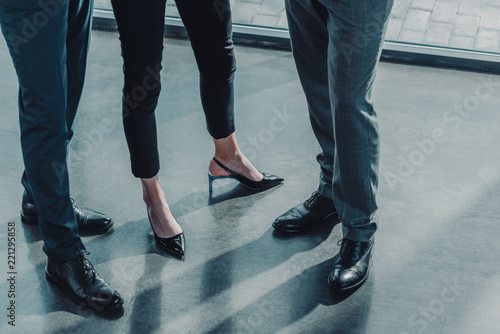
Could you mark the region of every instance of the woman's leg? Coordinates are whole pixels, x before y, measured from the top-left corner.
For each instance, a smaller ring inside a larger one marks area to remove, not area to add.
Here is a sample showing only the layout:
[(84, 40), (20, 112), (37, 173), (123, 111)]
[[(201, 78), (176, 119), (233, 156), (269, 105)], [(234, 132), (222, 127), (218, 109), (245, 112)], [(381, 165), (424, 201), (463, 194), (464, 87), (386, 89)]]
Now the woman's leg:
[[(234, 132), (226, 138), (218, 139), (213, 139), (215, 147), (215, 158), (227, 167), (244, 176), (252, 180), (257, 181), (262, 180), (263, 176), (250, 162), (239, 149), (237, 142), (235, 133)], [(229, 175), (229, 172), (226, 171), (212, 160), (211, 159), (209, 166), (209, 170), (212, 175), (220, 176)]]
[(125, 82), (123, 92), (123, 121), (125, 133), (131, 157), (133, 175), (142, 179), (143, 197), (147, 207), (155, 233), (162, 238), (171, 237), (183, 232), (171, 213), (160, 185), (157, 176), (159, 169), (159, 157), (157, 145), (157, 134), (155, 112), (161, 88), (160, 81), (160, 75), (163, 46), (165, 0), (144, 1), (138, 0), (113, 0), (112, 4), (118, 26), (124, 62), (124, 68)]
[(160, 238), (169, 238), (178, 235), (183, 232), (181, 228), (172, 214), (166, 200), (165, 195), (159, 183), (158, 176), (154, 176), (153, 178), (147, 179), (141, 179), (143, 190), (143, 199), (146, 204), (149, 216), (155, 232)]
[(127, 142), (130, 153), (133, 176), (144, 178), (151, 178), (159, 172), (159, 157), (158, 153), (155, 111), (161, 88), (160, 78), (163, 44), (163, 36), (165, 0), (146, 1), (134, 0), (112, 0), (113, 8), (119, 30), (123, 60), (124, 81), (122, 105), (123, 109), (123, 123)]
[[(201, 99), (206, 118), (208, 131), (214, 139), (215, 149), (215, 157), (223, 164), (238, 173), (254, 181), (260, 181), (263, 177), (248, 160), (239, 149), (236, 141), (234, 121), (234, 75), (236, 68), (234, 53), (234, 46), (232, 41), (231, 14), (229, 0), (221, 0), (216, 7), (211, 1), (193, 0), (176, 0), (179, 12), (190, 38), (200, 73), (200, 87)], [(210, 173), (218, 176), (230, 174), (211, 160), (209, 168)]]

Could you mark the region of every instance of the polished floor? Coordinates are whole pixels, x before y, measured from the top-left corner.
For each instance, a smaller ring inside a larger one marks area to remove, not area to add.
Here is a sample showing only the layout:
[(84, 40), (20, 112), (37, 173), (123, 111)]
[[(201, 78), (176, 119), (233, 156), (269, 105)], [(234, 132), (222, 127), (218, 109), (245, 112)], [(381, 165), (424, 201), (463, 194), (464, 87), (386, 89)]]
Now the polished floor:
[[(44, 278), (45, 257), (38, 228), (20, 224), (19, 214), (22, 188), (19, 182), (22, 170), (18, 125), (16, 79), (3, 39), (0, 45), (0, 269), (1, 333), (391, 333), (497, 333), (500, 329), (500, 242), (500, 76), (387, 63), (381, 63), (374, 91), (382, 138), (379, 200), (381, 225), (377, 234), (374, 268), (366, 284), (353, 293), (341, 295), (329, 291), (326, 281), (341, 233), (337, 220), (330, 220), (320, 229), (298, 236), (285, 236), (273, 233), (271, 223), (280, 213), (308, 198), (317, 186), (319, 169), (314, 157), (319, 149), (309, 125), (305, 101), (290, 52), (237, 47), (237, 134), (242, 148), (260, 170), (284, 176), (285, 184), (269, 191), (254, 193), (233, 182), (218, 182), (210, 197), (206, 169), (214, 149), (207, 133), (198, 96), (198, 76), (191, 49), (186, 41), (166, 40), (162, 98), (157, 112), (162, 167), (160, 177), (173, 211), (186, 233), (187, 255), (181, 262), (156, 248), (141, 198), (140, 182), (132, 177), (120, 116), (121, 61), (117, 33), (95, 31), (92, 39), (86, 87), (76, 123), (70, 158), (71, 192), (77, 203), (107, 212), (116, 222), (110, 234), (83, 238), (95, 267), (125, 298), (124, 310), (109, 314), (94, 314), (72, 303)], [(8, 326), (7, 233), (9, 221), (16, 225), (16, 327)]]

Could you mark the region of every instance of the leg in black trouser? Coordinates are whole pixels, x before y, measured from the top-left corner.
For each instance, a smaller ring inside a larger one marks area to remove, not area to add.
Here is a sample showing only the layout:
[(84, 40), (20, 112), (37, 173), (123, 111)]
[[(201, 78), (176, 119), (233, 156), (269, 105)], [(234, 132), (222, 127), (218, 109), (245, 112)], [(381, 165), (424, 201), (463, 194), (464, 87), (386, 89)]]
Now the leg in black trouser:
[[(154, 112), (157, 105), (160, 89), (160, 75), (163, 45), (165, 1), (113, 0), (112, 3), (119, 30), (124, 62), (125, 81), (123, 95), (124, 128), (131, 156), (133, 173), (136, 177), (150, 178), (156, 175), (159, 169), (159, 162), (155, 116)], [(190, 38), (200, 72), (200, 91), (209, 133), (216, 139), (227, 137), (234, 132), (234, 93), (233, 78), (235, 70), (235, 63), (231, 33), (231, 17), (229, 9), (220, 13), (212, 2), (196, 0), (178, 1), (177, 6)], [(228, 9), (230, 2), (226, 0)]]
[[(69, 195), (69, 183), (66, 160), (68, 143), (72, 135), (72, 126), (83, 85), (91, 16), (92, 0), (81, 1), (53, 1), (50, 7), (27, 9), (0, 7), (0, 17), (3, 33), (5, 37), (18, 75), (20, 88), (19, 95), (21, 138), (25, 170), (22, 180), (26, 190), (25, 198), (36, 204), (41, 233), (44, 241), (44, 250), (51, 259), (58, 262), (65, 262), (80, 255), (85, 249), (79, 237), (75, 215)], [(45, 24), (41, 25), (41, 18), (47, 18)]]
[(85, 248), (78, 234), (78, 226), (69, 191), (69, 182), (67, 166), (67, 148), (73, 132), (72, 127), (83, 86), (91, 23), (93, 0), (49, 0), (39, 5), (27, 6), (27, 2), (0, 7), (0, 23), (15, 66), (19, 82), (19, 100), (21, 140), (25, 170), (22, 183), (26, 186), (25, 199), (35, 202), (39, 225), (44, 244), (43, 248), (49, 258), (45, 271), (48, 278), (56, 283), (77, 303), (86, 303), (96, 311), (115, 309), (123, 304), (123, 299), (97, 273), (91, 264), (84, 256)]
[[(73, 124), (83, 88), (87, 61), (88, 48), (92, 15), (92, 0), (86, 0), (81, 3), (77, 1), (70, 1), (68, 4), (68, 28), (66, 40), (66, 51), (67, 55), (66, 59), (67, 81), (67, 101), (66, 120), (68, 133), (67, 140), (68, 146), (73, 136)], [(29, 203), (34, 203), (31, 187), (28, 180), (25, 171), (22, 177), (22, 183), (25, 189), (23, 196), (23, 200)]]
[(232, 24), (229, 0), (218, 1), (217, 7), (212, 1), (188, 0), (176, 0), (178, 10), (188, 33), (200, 73), (200, 85), (201, 99), (206, 119), (208, 131), (215, 140), (227, 137), (235, 131), (234, 118), (234, 74), (236, 70), (236, 63), (234, 55), (234, 46), (232, 40)]
[[(166, 0), (111, 0), (119, 30), (124, 62), (125, 82), (123, 92), (123, 119), (125, 133), (131, 157), (132, 173), (141, 179), (143, 190), (143, 196), (157, 244), (170, 251), (166, 245), (168, 239), (182, 237), (182, 230), (170, 210), (158, 180), (159, 162), (155, 113), (160, 91), (160, 75), (163, 47), (164, 17)], [(270, 175), (265, 176), (252, 165), (239, 149), (236, 141), (234, 121), (234, 84), (235, 62), (232, 37), (231, 14), (229, 0), (220, 0), (216, 2), (201, 0), (178, 0), (177, 7), (191, 41), (200, 75), (200, 93), (208, 130), (214, 141), (215, 151), (214, 157), (225, 167), (218, 166), (214, 159), (209, 163), (210, 188), (215, 177), (227, 177), (233, 174), (240, 176), (260, 189), (272, 187), (282, 182), (281, 178)], [(178, 247), (183, 251), (183, 242), (179, 242)], [(230, 174), (226, 166), (232, 169)]]

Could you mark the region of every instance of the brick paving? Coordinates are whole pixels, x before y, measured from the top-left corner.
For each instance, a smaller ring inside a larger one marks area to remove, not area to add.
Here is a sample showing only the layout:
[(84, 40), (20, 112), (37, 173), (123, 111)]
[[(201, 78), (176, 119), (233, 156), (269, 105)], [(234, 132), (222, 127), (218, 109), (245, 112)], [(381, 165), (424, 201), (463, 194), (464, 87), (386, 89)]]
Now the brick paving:
[[(500, 52), (500, 0), (395, 0), (386, 36), (386, 40), (468, 49), (472, 49), (480, 51)], [(284, 7), (284, 0), (231, 0), (234, 23), (273, 27), (286, 29), (287, 25)], [(167, 6), (167, 16), (179, 16), (173, 1), (169, 0)], [(109, 0), (96, 0), (96, 8), (110, 9)]]
[(387, 40), (434, 45), (493, 52), (500, 52), (500, 0), (395, 0), (394, 6), (386, 37)]

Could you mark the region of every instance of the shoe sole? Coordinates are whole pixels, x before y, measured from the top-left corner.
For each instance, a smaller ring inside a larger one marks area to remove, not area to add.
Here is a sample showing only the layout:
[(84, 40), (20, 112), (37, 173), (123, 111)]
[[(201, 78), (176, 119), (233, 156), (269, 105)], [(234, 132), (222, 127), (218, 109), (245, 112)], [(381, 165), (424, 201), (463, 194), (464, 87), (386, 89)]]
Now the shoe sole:
[(283, 181), (280, 182), (275, 184), (268, 187), (258, 188), (251, 187), (240, 182), (239, 183), (245, 187), (251, 190), (256, 190), (254, 191), (262, 190), (262, 191), (270, 189), (282, 184), (283, 184)]
[[(46, 271), (45, 270), (46, 277), (49, 281), (53, 283), (59, 288), (65, 292), (68, 297), (74, 302), (78, 304), (84, 304), (89, 307), (93, 309), (86, 300), (82, 299), (74, 294), (70, 289), (66, 287), (66, 285), (55, 277), (50, 274)], [(120, 303), (115, 305), (111, 307), (107, 307), (103, 305), (102, 304), (103, 310), (104, 311), (111, 311), (115, 310), (119, 308), (123, 305), (123, 302)], [(94, 309), (96, 312), (97, 310)]]
[(308, 227), (304, 229), (285, 229), (276, 225), (274, 221), (272, 225), (276, 230), (289, 233), (299, 233), (309, 231), (318, 227), (327, 219), (332, 216), (337, 214), (336, 210), (335, 212), (329, 214), (324, 217), (316, 224)]
[[(262, 191), (270, 189), (279, 185), (283, 184), (284, 181), (281, 181), (275, 184), (268, 187), (258, 188), (251, 187), (241, 182), (236, 178), (232, 176), (216, 176), (209, 173), (209, 177), (210, 176), (214, 178), (212, 182), (218, 179), (231, 179), (236, 181), (240, 184), (248, 189), (258, 191), (258, 190), (262, 190)], [(213, 186), (211, 190), (209, 186), (209, 191), (212, 192), (213, 192)]]

